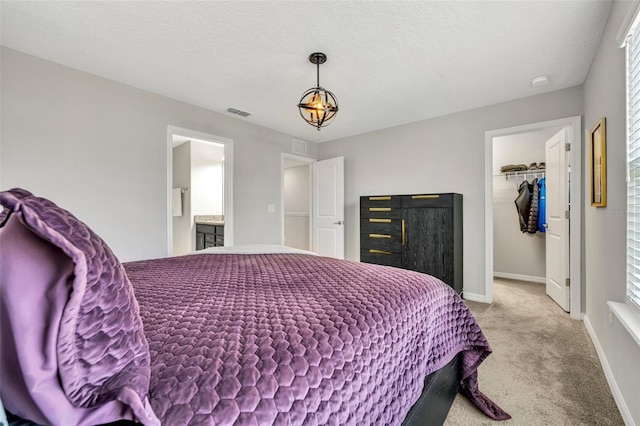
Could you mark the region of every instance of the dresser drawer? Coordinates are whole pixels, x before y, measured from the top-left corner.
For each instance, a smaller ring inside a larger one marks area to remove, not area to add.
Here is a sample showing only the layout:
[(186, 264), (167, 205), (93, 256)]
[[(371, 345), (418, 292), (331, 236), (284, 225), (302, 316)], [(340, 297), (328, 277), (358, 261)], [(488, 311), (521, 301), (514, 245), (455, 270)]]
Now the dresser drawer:
[(394, 236), (400, 236), (402, 231), (402, 220), (398, 219), (374, 218), (362, 218), (360, 221), (360, 230), (361, 234), (388, 234)]
[(205, 247), (208, 244), (215, 244), (216, 242), (216, 236), (212, 234), (205, 234), (204, 239), (205, 243)]
[(402, 202), (400, 196), (386, 196), (364, 196), (360, 197), (360, 203), (361, 207), (393, 207), (397, 208), (401, 207)]
[(388, 266), (401, 267), (401, 255), (398, 253), (378, 252), (374, 249), (361, 249), (360, 261), (362, 262)]
[(452, 207), (453, 201), (453, 194), (417, 194), (415, 195), (410, 195), (402, 196), (402, 204), (403, 208), (437, 208)]
[(360, 212), (360, 218), (383, 218), (402, 219), (402, 209), (393, 207), (361, 207)]
[(384, 251), (389, 251), (395, 253), (400, 253), (402, 248), (401, 236), (393, 236), (389, 234), (380, 234), (370, 233), (368, 234), (361, 234), (360, 239), (362, 249), (376, 249)]

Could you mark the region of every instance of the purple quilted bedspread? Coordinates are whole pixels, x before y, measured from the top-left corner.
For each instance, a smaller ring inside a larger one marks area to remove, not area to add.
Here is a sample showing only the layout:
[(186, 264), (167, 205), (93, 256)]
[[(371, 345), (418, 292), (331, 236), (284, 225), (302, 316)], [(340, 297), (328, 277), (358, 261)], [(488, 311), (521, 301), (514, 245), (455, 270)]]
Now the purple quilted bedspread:
[(425, 376), (447, 364), (458, 352), (463, 351), (462, 388), (471, 400), (490, 417), (501, 419), (510, 417), (478, 391), (476, 368), (492, 350), (464, 302), (444, 283), (427, 275), (397, 269), (300, 254), (241, 255), (235, 254), (200, 254), (173, 258), (132, 262), (124, 265), (138, 299), (151, 356), (151, 379), (149, 396), (153, 410), (165, 425), (193, 425), (346, 424), (357, 425), (400, 424), (422, 392)]

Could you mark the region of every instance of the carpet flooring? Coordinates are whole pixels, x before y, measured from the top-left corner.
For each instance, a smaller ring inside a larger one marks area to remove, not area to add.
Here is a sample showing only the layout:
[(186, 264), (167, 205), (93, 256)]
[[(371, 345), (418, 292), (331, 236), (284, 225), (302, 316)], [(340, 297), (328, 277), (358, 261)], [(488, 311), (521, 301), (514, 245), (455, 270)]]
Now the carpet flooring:
[(458, 394), (445, 422), (446, 426), (463, 425), (624, 425), (608, 385), (594, 347), (582, 321), (575, 321), (546, 295), (544, 284), (532, 283), (502, 279), (494, 279), (494, 303), (488, 304), (466, 301), (492, 346), (493, 352), (479, 367), (479, 389), (510, 414), (512, 419), (502, 422), (493, 421), (485, 416), (463, 396)]

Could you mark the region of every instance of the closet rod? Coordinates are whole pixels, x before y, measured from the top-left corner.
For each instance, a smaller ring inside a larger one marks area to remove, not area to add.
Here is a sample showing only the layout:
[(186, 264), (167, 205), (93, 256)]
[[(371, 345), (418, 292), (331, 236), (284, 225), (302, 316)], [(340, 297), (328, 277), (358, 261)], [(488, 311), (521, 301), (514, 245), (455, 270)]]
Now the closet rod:
[(516, 178), (516, 188), (517, 190), (522, 181), (528, 180), (528, 175), (532, 175), (533, 179), (545, 178), (545, 170), (528, 170), (526, 171), (522, 171), (502, 173), (501, 176), (505, 176), (505, 180), (509, 181), (511, 177)]

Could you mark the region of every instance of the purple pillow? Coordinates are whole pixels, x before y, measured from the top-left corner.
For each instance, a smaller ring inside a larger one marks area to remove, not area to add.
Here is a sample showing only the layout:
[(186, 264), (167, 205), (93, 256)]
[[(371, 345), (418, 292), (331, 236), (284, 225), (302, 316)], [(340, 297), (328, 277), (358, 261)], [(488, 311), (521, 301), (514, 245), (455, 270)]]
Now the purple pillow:
[[(137, 302), (130, 282), (120, 262), (102, 239), (70, 213), (46, 199), (37, 197), (19, 188), (0, 193), (0, 202), (9, 216), (0, 232), (0, 268), (2, 312), (2, 387), (0, 395), (8, 410), (37, 422), (56, 424), (93, 424), (121, 419), (136, 420), (147, 425), (160, 424), (148, 403), (150, 357)], [(66, 397), (67, 406), (60, 401), (60, 394)], [(52, 371), (56, 380), (51, 380)]]
[[(20, 188), (15, 188), (11, 190), (13, 197), (20, 199), (28, 197), (33, 196), (30, 192)], [(0, 227), (3, 226), (11, 211), (9, 208), (2, 205), (0, 205)]]

